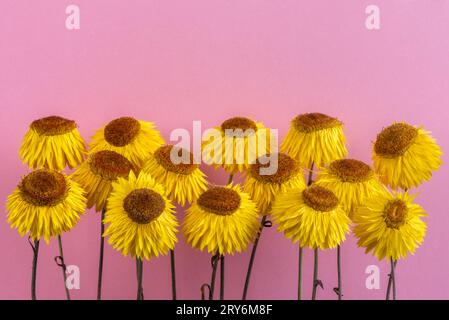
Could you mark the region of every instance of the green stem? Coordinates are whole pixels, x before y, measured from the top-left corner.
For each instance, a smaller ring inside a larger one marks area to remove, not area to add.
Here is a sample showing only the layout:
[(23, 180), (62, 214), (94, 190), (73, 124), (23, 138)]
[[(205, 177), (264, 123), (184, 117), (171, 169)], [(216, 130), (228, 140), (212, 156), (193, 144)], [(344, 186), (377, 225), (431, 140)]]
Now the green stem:
[(69, 289), (68, 290), (66, 279), (67, 281), (66, 267), (63, 252), (62, 240), (61, 235), (58, 235), (59, 254), (59, 256), (61, 260), (61, 267), (63, 275), (64, 285), (67, 300), (71, 300)]
[(303, 249), (300, 244), (299, 247), (299, 260), (298, 277), (298, 300), (301, 300), (302, 286), (302, 261), (303, 253)]
[(142, 284), (143, 280), (143, 263), (142, 259), (138, 258), (136, 258), (136, 264), (137, 282), (137, 300), (143, 300), (143, 288)]
[[(33, 254), (32, 273), (31, 290), (31, 294), (32, 300), (36, 300), (36, 283), (37, 265), (38, 261), (39, 245), (39, 240), (35, 240), (34, 243), (33, 250)], [(31, 244), (31, 239), (30, 242)]]
[(224, 293), (225, 275), (225, 258), (223, 254), (220, 258), (220, 300), (223, 300), (224, 298)]
[(98, 275), (97, 296), (97, 300), (101, 300), (102, 294), (102, 284), (103, 270), (104, 250), (104, 236), (103, 238), (104, 230), (104, 225), (103, 221), (105, 217), (105, 209), (103, 209), (101, 213), (101, 219), (100, 224), (101, 224), (100, 245), (100, 249), (99, 266)]
[(250, 261), (248, 267), (243, 293), (242, 300), (246, 300), (247, 293), (249, 286), (250, 279), (256, 253), (259, 241), (268, 215), (264, 215), (261, 221), (260, 228), (256, 238), (254, 242), (250, 258)]
[(171, 272), (172, 290), (172, 300), (177, 300), (176, 281), (175, 262), (175, 252), (173, 248), (171, 251), (170, 249), (170, 256)]

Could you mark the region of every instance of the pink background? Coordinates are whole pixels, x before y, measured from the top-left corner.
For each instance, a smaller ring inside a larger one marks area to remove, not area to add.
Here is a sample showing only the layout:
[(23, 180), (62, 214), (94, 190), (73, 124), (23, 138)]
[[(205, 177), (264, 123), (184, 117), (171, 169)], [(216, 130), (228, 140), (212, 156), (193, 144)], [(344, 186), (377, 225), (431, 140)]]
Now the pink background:
[[(0, 193), (2, 218), (0, 222), (0, 299), (28, 299), (32, 253), (26, 239), (21, 237), (6, 224), (4, 201), (27, 169), (17, 157), (21, 139), (31, 121), (44, 116), (56, 114), (77, 120), (81, 132), (87, 140), (99, 126), (116, 117), (128, 115), (156, 122), (166, 139), (173, 128), (191, 129), (193, 120), (201, 120), (204, 128), (218, 124), (226, 118), (237, 115), (249, 116), (279, 130), (282, 139), (288, 128), (290, 119), (299, 113), (319, 111), (336, 116), (344, 121), (351, 157), (370, 162), (371, 143), (380, 129), (396, 120), (404, 120), (430, 129), (444, 150), (449, 150), (448, 128), (449, 114), (449, 0), (370, 1), (205, 1), (121, 1), (65, 0), (41, 1), (1, 0), (0, 5), (0, 127), (2, 163)], [(431, 181), (422, 185), (417, 201), (428, 211), (428, 235), (415, 256), (399, 263), (397, 271), (398, 297), (414, 299), (449, 298), (449, 219), (447, 201), (448, 168), (444, 165)], [(259, 299), (296, 299), (297, 248), (272, 228), (264, 231), (248, 297)], [(91, 210), (82, 219), (77, 227), (63, 237), (67, 264), (77, 264), (81, 271), (81, 289), (71, 291), (74, 299), (94, 299), (96, 294), (99, 224), (99, 215)], [(352, 237), (343, 246), (343, 283), (345, 299), (383, 299), (387, 264), (363, 253)], [(195, 251), (181, 240), (177, 248), (178, 298), (198, 299), (200, 286), (210, 278), (209, 255)], [(104, 298), (135, 299), (135, 263), (106, 245), (104, 285)], [(47, 246), (42, 243), (38, 272), (38, 297), (44, 299), (64, 299), (62, 275), (52, 258), (57, 254), (56, 241)], [(145, 264), (144, 286), (146, 299), (170, 299), (169, 257), (163, 257)], [(226, 259), (226, 297), (238, 299), (241, 295), (249, 254), (240, 254)], [(336, 284), (335, 250), (321, 253), (320, 275), (326, 290), (319, 290), (319, 298), (336, 299), (332, 289)], [(65, 7), (73, 3), (79, 5), (81, 12), (81, 30), (70, 31), (65, 28)], [(381, 30), (370, 31), (365, 28), (365, 6), (375, 3), (381, 9)], [(365, 289), (365, 268), (372, 263), (381, 268), (381, 290)], [(307, 250), (304, 260), (304, 297), (311, 298), (312, 254)], [(212, 181), (224, 183), (227, 179), (225, 173), (205, 168)]]

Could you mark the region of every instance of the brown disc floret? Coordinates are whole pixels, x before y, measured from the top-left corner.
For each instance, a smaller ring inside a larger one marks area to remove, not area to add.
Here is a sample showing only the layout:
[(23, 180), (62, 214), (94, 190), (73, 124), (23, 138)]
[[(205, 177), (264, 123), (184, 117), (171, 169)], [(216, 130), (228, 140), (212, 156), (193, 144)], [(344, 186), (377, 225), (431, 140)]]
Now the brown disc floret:
[(92, 172), (100, 176), (104, 179), (110, 180), (114, 180), (120, 177), (128, 177), (129, 173), (133, 167), (130, 161), (123, 156), (113, 151), (105, 150), (94, 153), (90, 156), (89, 160), (89, 164)]
[(321, 113), (308, 113), (306, 114), (299, 115), (293, 119), (293, 125), (298, 131), (303, 132), (311, 132), (340, 126), (342, 123), (337, 119)]
[[(157, 162), (168, 171), (180, 174), (186, 175), (191, 174), (194, 170), (198, 168), (198, 165), (194, 163), (193, 155), (188, 151), (179, 147), (171, 145), (166, 145), (157, 149), (154, 155)], [(174, 163), (172, 160), (172, 156), (177, 156), (175, 157), (183, 161), (186, 154), (188, 158), (188, 163), (179, 162), (181, 163)]]
[(371, 178), (374, 173), (370, 166), (361, 161), (352, 159), (340, 159), (332, 162), (329, 167), (331, 173), (337, 176), (341, 181), (346, 182), (362, 182), (367, 180)]
[(75, 121), (66, 119), (58, 116), (50, 116), (36, 120), (31, 123), (30, 127), (40, 135), (47, 136), (52, 136), (64, 134), (70, 132), (77, 127)]
[(404, 154), (413, 142), (418, 134), (418, 130), (414, 127), (405, 123), (396, 123), (382, 130), (378, 135), (376, 141), (374, 145), (374, 150), (377, 155), (387, 158), (393, 158), (398, 157)]
[(138, 120), (131, 117), (122, 117), (117, 119), (113, 120), (106, 125), (104, 131), (104, 137), (107, 142), (112, 145), (118, 147), (123, 147), (129, 144), (136, 138), (139, 133), (141, 126)]
[(39, 169), (29, 174), (23, 178), (19, 186), (22, 196), (26, 201), (37, 206), (52, 206), (57, 204), (64, 200), (66, 196), (67, 185), (65, 176), (59, 172), (45, 169)]
[(306, 205), (313, 209), (317, 211), (326, 212), (334, 210), (338, 205), (339, 202), (337, 196), (333, 192), (326, 188), (316, 185), (312, 185), (303, 191), (302, 195), (304, 201)]
[(124, 200), (123, 207), (129, 218), (133, 221), (139, 224), (145, 224), (149, 223), (157, 218), (161, 215), (165, 208), (165, 202), (162, 196), (156, 192), (149, 189), (143, 188), (134, 190), (129, 193)]
[(234, 213), (240, 206), (241, 199), (239, 194), (236, 191), (225, 187), (217, 186), (211, 188), (206, 191), (198, 198), (197, 203), (203, 210), (219, 215), (230, 215)]

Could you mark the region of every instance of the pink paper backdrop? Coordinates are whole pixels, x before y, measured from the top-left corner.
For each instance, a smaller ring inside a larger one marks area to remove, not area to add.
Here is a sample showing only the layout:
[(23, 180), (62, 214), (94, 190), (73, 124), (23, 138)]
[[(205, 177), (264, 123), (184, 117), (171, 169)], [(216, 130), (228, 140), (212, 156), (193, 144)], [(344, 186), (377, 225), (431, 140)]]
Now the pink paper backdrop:
[[(249, 116), (279, 130), (282, 139), (288, 128), (290, 119), (299, 113), (319, 111), (336, 116), (344, 121), (351, 156), (370, 162), (371, 143), (380, 129), (398, 119), (430, 129), (444, 150), (449, 150), (448, 128), (449, 114), (449, 0), (370, 1), (231, 1), (65, 0), (41, 1), (1, 0), (0, 5), (0, 127), (2, 163), (0, 193), (2, 217), (0, 221), (0, 299), (28, 299), (32, 253), (25, 237), (21, 238), (6, 223), (5, 200), (27, 169), (17, 156), (22, 136), (33, 119), (56, 114), (77, 120), (81, 132), (87, 140), (99, 126), (116, 117), (128, 115), (156, 122), (166, 139), (173, 128), (192, 128), (192, 120), (201, 120), (204, 128), (219, 124), (223, 119), (236, 115)], [(421, 186), (417, 200), (428, 212), (428, 235), (415, 256), (399, 263), (397, 271), (398, 297), (412, 299), (449, 298), (449, 218), (447, 202), (448, 168), (444, 165), (430, 182)], [(272, 228), (264, 231), (256, 261), (249, 297), (257, 299), (296, 299), (297, 248)], [(74, 299), (92, 299), (96, 297), (99, 224), (99, 214), (89, 211), (74, 230), (63, 237), (67, 263), (79, 266), (81, 273), (81, 290), (71, 290)], [(352, 237), (343, 245), (343, 271), (344, 299), (382, 299), (384, 295), (387, 264), (364, 254)], [(177, 248), (178, 298), (198, 299), (200, 286), (210, 278), (210, 256), (186, 246), (182, 238)], [(134, 299), (136, 290), (134, 262), (106, 246), (104, 285), (104, 297), (111, 299)], [(54, 240), (49, 246), (41, 245), (38, 273), (38, 297), (44, 299), (64, 299), (62, 275), (52, 258), (57, 254), (57, 246)], [(169, 257), (163, 257), (145, 264), (144, 286), (146, 299), (170, 299)], [(226, 297), (238, 299), (241, 295), (249, 254), (240, 254), (226, 259)], [(336, 273), (335, 250), (321, 253), (320, 275), (326, 289), (319, 291), (318, 298), (335, 299)], [(81, 12), (81, 30), (70, 31), (65, 28), (65, 7), (71, 3), (79, 5)], [(365, 28), (365, 6), (377, 4), (381, 11), (381, 30), (370, 31)], [(365, 268), (371, 264), (379, 265), (381, 272), (381, 290), (367, 290)], [(310, 298), (313, 256), (307, 250), (304, 260), (304, 297)], [(205, 168), (212, 181), (225, 183), (225, 173)]]

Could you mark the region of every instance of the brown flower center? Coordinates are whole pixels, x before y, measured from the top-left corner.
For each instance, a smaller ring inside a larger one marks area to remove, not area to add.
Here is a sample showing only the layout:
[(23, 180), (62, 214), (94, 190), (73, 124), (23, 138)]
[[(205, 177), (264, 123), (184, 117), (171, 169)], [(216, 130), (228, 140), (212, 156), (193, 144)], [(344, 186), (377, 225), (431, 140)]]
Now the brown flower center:
[(397, 229), (401, 226), (405, 224), (406, 219), (408, 211), (406, 204), (402, 200), (396, 199), (388, 202), (386, 206), (384, 211), (385, 221), (388, 227), (395, 229)]
[(23, 178), (19, 186), (22, 196), (27, 202), (37, 206), (52, 206), (59, 203), (65, 199), (67, 186), (64, 175), (58, 172), (45, 169), (39, 169), (29, 174)]
[[(300, 167), (297, 161), (287, 155), (283, 153), (278, 153), (277, 156), (278, 160), (278, 164), (277, 169), (275, 173), (270, 175), (268, 174), (261, 174), (264, 172), (260, 169), (269, 167), (273, 164), (267, 163), (260, 158), (253, 164), (250, 166), (249, 171), (250, 175), (257, 180), (266, 183), (273, 183), (280, 184), (286, 182), (300, 171)], [(266, 160), (267, 156), (264, 156)]]
[(378, 135), (376, 141), (374, 145), (374, 149), (375, 153), (381, 156), (393, 158), (403, 155), (414, 141), (418, 134), (418, 130), (414, 127), (410, 125), (403, 123), (396, 123), (382, 130)]
[(257, 131), (257, 127), (256, 123), (252, 120), (248, 118), (242, 117), (234, 117), (224, 121), (221, 125), (222, 130), (226, 133), (228, 133), (232, 134), (232, 132), (226, 132), (226, 130), (242, 130), (244, 134), (246, 130), (252, 130), (255, 132)]
[(137, 120), (131, 117), (123, 117), (111, 121), (105, 126), (104, 133), (105, 140), (112, 145), (118, 147), (122, 147), (127, 145), (133, 141), (139, 133), (141, 125)]
[(234, 190), (224, 187), (212, 187), (206, 191), (198, 198), (197, 203), (203, 210), (219, 215), (230, 215), (234, 213), (240, 206), (240, 195)]
[(40, 135), (49, 136), (59, 135), (67, 133), (71, 131), (77, 127), (75, 121), (66, 119), (58, 116), (51, 116), (39, 119), (32, 122), (30, 126), (33, 129)]
[(336, 160), (331, 163), (329, 167), (331, 173), (337, 176), (341, 181), (346, 182), (360, 182), (365, 181), (371, 178), (373, 174), (373, 171), (370, 166), (361, 161), (352, 159), (343, 159), (339, 160)]
[(110, 180), (114, 180), (120, 177), (127, 177), (132, 169), (133, 168), (131, 162), (123, 156), (113, 151), (106, 150), (95, 153), (91, 155), (89, 163), (91, 168), (92, 172), (100, 176), (105, 179)]
[(339, 201), (335, 194), (330, 190), (320, 186), (312, 185), (303, 191), (302, 196), (303, 194), (303, 199), (306, 205), (312, 208), (317, 211), (326, 212), (330, 211), (334, 209), (338, 206)]
[(142, 188), (134, 190), (127, 195), (123, 203), (123, 207), (126, 212), (131, 220), (139, 224), (145, 224), (149, 223), (157, 218), (161, 215), (165, 208), (165, 203), (163, 197), (159, 194), (149, 189)]
[(342, 124), (338, 119), (319, 113), (309, 113), (305, 114), (299, 115), (293, 119), (293, 125), (298, 131), (303, 132), (311, 132), (334, 127), (339, 126)]
[[(176, 173), (186, 175), (191, 174), (194, 170), (198, 168), (198, 165), (194, 163), (193, 155), (188, 151), (184, 149), (171, 145), (165, 145), (156, 150), (154, 155), (157, 162), (163, 167), (167, 170)], [(182, 157), (188, 157), (188, 163), (182, 163), (176, 164), (172, 162), (171, 155), (173, 151), (175, 156), (179, 157), (179, 160), (186, 160)]]

